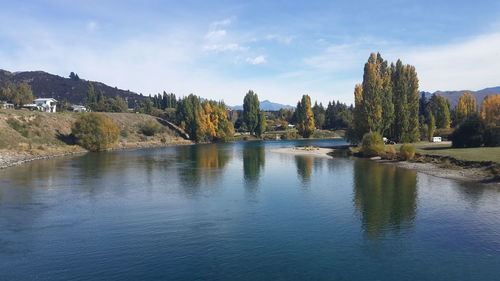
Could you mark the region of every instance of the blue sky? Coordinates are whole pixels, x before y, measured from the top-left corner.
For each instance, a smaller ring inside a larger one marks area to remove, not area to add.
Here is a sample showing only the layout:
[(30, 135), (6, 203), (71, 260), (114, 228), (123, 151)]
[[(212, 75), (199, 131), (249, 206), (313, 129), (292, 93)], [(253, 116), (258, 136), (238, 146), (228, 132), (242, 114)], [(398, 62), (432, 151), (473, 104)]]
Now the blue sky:
[(96, 81), (145, 94), (153, 94), (164, 90), (181, 95), (192, 93), (205, 97), (225, 100), (229, 105), (241, 104), (244, 95), (250, 88), (257, 92), (261, 100), (268, 99), (279, 103), (295, 104), (302, 94), (308, 94), (314, 99), (325, 103), (333, 99), (352, 103), (354, 84), (361, 82), (363, 65), (371, 52), (379, 52), (391, 62), (399, 58), (406, 63), (415, 65), (420, 79), (420, 89), (425, 91), (471, 89), (475, 90), (500, 84), (500, 1), (232, 1), (61, 1), (2, 1), (0, 13), (0, 68), (13, 71), (42, 70), (64, 76), (73, 70), (82, 78)]

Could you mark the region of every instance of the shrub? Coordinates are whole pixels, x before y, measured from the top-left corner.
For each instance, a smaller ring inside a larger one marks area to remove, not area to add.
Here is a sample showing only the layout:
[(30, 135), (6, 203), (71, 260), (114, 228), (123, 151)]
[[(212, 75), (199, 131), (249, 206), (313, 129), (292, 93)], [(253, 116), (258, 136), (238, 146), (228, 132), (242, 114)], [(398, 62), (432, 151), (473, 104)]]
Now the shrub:
[(369, 157), (373, 156), (377, 156), (381, 155), (384, 151), (384, 143), (382, 138), (380, 134), (376, 132), (369, 132), (364, 135), (362, 139), (361, 146), (361, 153), (365, 156)]
[(124, 129), (120, 131), (120, 136), (125, 138), (129, 136), (128, 130), (126, 129)]
[(414, 158), (415, 154), (415, 145), (411, 144), (403, 144), (400, 148), (400, 157), (405, 160), (410, 160)]
[(156, 134), (161, 132), (163, 127), (156, 122), (151, 120), (149, 120), (147, 121), (141, 125), (140, 130), (141, 133), (146, 136), (153, 136)]
[(434, 131), (434, 136), (438, 136), (443, 138), (441, 139), (450, 139), (451, 134), (455, 131), (454, 130), (453, 128), (442, 128), (440, 129), (436, 129), (435, 133)]
[(103, 115), (98, 113), (83, 113), (76, 121), (72, 128), (72, 134), (75, 136), (77, 144), (91, 151), (101, 151), (107, 149), (118, 140), (120, 129), (110, 119)]
[(498, 126), (489, 126), (491, 127), (487, 127), (484, 134), (484, 138), (485, 146), (495, 147), (500, 146), (500, 127)]
[(472, 116), (462, 123), (459, 128), (455, 130), (451, 136), (452, 146), (457, 148), (472, 147), (478, 147), (484, 144), (484, 139), (485, 129), (483, 121), (477, 116)]
[(385, 147), (385, 158), (393, 160), (392, 159), (397, 159), (397, 154), (396, 150), (393, 145), (389, 145)]

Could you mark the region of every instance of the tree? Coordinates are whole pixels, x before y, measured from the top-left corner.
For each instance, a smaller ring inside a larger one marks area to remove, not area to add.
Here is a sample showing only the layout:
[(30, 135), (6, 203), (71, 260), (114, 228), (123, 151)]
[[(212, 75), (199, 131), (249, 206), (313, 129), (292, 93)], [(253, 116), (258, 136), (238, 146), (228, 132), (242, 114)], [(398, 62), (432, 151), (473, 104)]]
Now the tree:
[(72, 134), (76, 137), (77, 144), (91, 151), (101, 151), (110, 148), (118, 139), (119, 133), (119, 129), (117, 125), (113, 123), (110, 119), (103, 115), (98, 113), (83, 113), (76, 121), (72, 128)]
[(476, 115), (472, 115), (458, 126), (451, 136), (452, 142), (452, 146), (457, 148), (472, 147), (478, 147), (483, 145), (485, 141), (484, 134), (485, 136), (485, 127), (483, 121)]
[(481, 115), (487, 127), (495, 126), (500, 127), (500, 94), (496, 94), (494, 95), (490, 95), (486, 97), (483, 101), (481, 109)]
[(455, 121), (456, 125), (459, 125), (473, 115), (477, 114), (477, 108), (476, 101), (473, 95), (469, 92), (465, 92), (464, 94), (460, 96), (458, 103), (455, 109)]
[(435, 120), (434, 116), (431, 111), (429, 114), (427, 128), (427, 139), (431, 142), (434, 135), (435, 127)]
[(391, 65), (393, 92), (393, 100), (396, 119), (395, 117), (390, 136), (401, 142), (416, 142), (419, 138), (419, 109), (418, 80), (416, 72), (414, 67), (409, 65), (404, 65), (399, 59), (396, 64)]
[(25, 104), (33, 102), (33, 95), (31, 87), (26, 83), (16, 83), (6, 82), (4, 86), (0, 90), (0, 100), (4, 100), (8, 101), (12, 103), (16, 106), (21, 106)]
[(260, 105), (258, 97), (251, 89), (244, 97), (243, 110), (243, 120), (248, 130), (251, 134), (255, 134), (257, 128), (259, 123)]
[(450, 107), (449, 102), (446, 98), (441, 95), (437, 94), (433, 94), (430, 99), (428, 105), (429, 109), (435, 117), (436, 121), (436, 127), (439, 129), (443, 129), (450, 128), (451, 120)]
[(298, 102), (296, 111), (297, 113), (297, 125), (296, 125), (298, 132), (301, 136), (305, 138), (309, 138), (315, 129), (314, 117), (311, 106), (311, 101), (309, 95), (303, 95), (301, 101)]
[(266, 129), (267, 125), (266, 121), (266, 117), (264, 111), (260, 111), (258, 121), (258, 125), (256, 131), (257, 136), (261, 137), (264, 133)]
[(325, 118), (326, 118), (325, 114), (325, 110), (321, 102), (318, 106), (318, 104), (316, 101), (312, 109), (314, 117), (315, 124), (318, 129), (323, 129), (323, 128), (325, 124)]

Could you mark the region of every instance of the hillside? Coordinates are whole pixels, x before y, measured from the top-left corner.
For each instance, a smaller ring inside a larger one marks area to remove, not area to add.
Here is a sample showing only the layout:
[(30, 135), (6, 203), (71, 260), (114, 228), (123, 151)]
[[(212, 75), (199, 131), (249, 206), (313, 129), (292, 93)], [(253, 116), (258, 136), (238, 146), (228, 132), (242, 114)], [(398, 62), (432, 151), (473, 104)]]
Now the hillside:
[[(281, 109), (291, 109), (295, 108), (294, 106), (286, 105), (272, 102), (268, 100), (265, 100), (260, 102), (260, 109), (266, 111), (277, 111)], [(235, 110), (243, 110), (243, 105), (239, 105), (235, 106), (231, 106), (228, 108)]]
[[(25, 159), (36, 158), (42, 156), (86, 151), (84, 149), (74, 144), (70, 135), (72, 126), (76, 119), (81, 113), (74, 113), (70, 112), (60, 113), (46, 113), (33, 111), (11, 110), (0, 110), (0, 146), (0, 168), (8, 159), (17, 158)], [(118, 143), (113, 148), (128, 148), (165, 145), (172, 144), (184, 144), (192, 142), (182, 138), (179, 134), (165, 126), (156, 118), (149, 115), (129, 113), (102, 113), (111, 119), (120, 129), (120, 135)], [(152, 121), (157, 123), (163, 128), (162, 132), (152, 136), (146, 136), (138, 131), (146, 121)]]
[(130, 108), (136, 103), (134, 102), (144, 99), (144, 96), (138, 94), (127, 90), (124, 90), (109, 86), (101, 82), (89, 81), (82, 79), (73, 79), (67, 78), (41, 71), (11, 72), (4, 70), (0, 70), (0, 85), (6, 82), (18, 83), (25, 82), (31, 86), (35, 97), (54, 98), (59, 101), (67, 101), (74, 104), (82, 104), (86, 101), (87, 88), (89, 83), (91, 83), (97, 92), (102, 90), (107, 97), (112, 97), (119, 96), (127, 100)]
[[(420, 93), (425, 93), (427, 97), (429, 97), (433, 94), (439, 94), (447, 98), (450, 102), (451, 109), (452, 108), (454, 108), (457, 104), (460, 96), (469, 90), (461, 90), (459, 91), (437, 91), (433, 93), (426, 92), (422, 92)], [(500, 86), (496, 87), (494, 87), (482, 89), (483, 90), (473, 91), (469, 91), (476, 99), (478, 105), (480, 105), (484, 99), (485, 98), (489, 95), (492, 94), (500, 94)]]

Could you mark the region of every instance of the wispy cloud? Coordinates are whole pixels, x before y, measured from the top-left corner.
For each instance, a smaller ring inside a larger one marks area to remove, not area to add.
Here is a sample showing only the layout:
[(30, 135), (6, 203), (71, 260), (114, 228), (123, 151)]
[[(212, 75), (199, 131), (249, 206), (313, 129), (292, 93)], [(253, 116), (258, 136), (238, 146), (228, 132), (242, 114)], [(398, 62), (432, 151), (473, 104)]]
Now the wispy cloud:
[(204, 50), (209, 51), (221, 52), (228, 51), (242, 51), (247, 49), (247, 48), (235, 43), (230, 43), (226, 44), (219, 44), (205, 45), (203, 48)]
[(87, 22), (86, 27), (87, 31), (92, 32), (98, 29), (99, 26), (97, 22), (93, 20), (91, 20)]
[(254, 65), (263, 64), (267, 62), (266, 57), (262, 55), (258, 56), (253, 58), (249, 57), (246, 59), (246, 63), (247, 62)]

